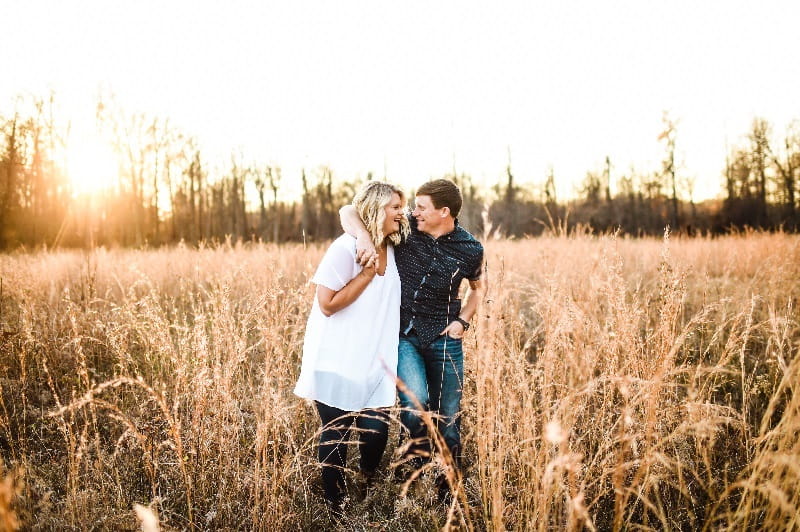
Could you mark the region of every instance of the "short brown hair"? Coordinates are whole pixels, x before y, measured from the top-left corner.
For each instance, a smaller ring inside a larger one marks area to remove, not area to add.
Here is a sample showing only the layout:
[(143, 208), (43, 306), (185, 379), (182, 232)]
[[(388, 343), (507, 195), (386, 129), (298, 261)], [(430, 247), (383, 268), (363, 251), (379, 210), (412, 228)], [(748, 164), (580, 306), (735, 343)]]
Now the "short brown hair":
[(463, 200), (461, 192), (458, 186), (448, 179), (435, 179), (425, 183), (416, 191), (416, 195), (425, 195), (430, 196), (433, 206), (437, 209), (448, 207), (452, 216), (457, 217), (461, 209)]

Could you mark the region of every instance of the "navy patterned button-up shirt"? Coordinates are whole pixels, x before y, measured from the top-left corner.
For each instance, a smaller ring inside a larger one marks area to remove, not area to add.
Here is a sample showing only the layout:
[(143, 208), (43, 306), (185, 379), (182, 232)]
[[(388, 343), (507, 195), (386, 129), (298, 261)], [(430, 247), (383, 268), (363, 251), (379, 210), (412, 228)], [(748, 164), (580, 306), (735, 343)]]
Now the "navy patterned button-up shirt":
[(482, 273), (483, 247), (471, 234), (456, 223), (454, 231), (436, 238), (418, 230), (416, 219), (409, 215), (411, 232), (406, 242), (395, 247), (395, 258), (401, 281), (401, 332), (408, 333), (413, 327), (423, 346), (427, 346), (438, 337), (444, 328), (459, 316), (461, 306), (458, 289), (463, 279), (474, 281), (480, 279)]

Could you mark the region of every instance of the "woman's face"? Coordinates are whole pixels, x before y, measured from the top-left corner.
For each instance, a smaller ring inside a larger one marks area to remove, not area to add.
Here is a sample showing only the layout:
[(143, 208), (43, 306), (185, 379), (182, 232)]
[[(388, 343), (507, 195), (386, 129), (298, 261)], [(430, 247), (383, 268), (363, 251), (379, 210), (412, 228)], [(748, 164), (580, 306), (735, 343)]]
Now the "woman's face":
[(393, 193), (392, 197), (388, 204), (384, 207), (385, 215), (385, 219), (383, 225), (383, 234), (386, 236), (398, 232), (400, 229), (400, 223), (405, 215), (402, 201), (398, 193)]

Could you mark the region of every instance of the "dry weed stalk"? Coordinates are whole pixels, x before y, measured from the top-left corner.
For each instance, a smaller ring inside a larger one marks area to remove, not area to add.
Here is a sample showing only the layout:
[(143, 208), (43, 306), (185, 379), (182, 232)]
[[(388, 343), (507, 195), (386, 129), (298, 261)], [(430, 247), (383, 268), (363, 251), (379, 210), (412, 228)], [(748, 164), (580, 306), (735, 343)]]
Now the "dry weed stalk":
[(0, 462), (0, 475), (2, 475), (2, 480), (0, 480), (0, 530), (7, 531), (14, 531), (20, 529), (20, 523), (17, 514), (14, 509), (15, 503), (15, 498), (17, 498), (20, 492), (19, 487), (16, 482), (16, 476), (13, 472), (5, 473), (5, 468), (1, 459)]
[[(492, 530), (566, 530), (798, 528), (800, 501), (797, 497), (800, 415), (798, 403), (800, 242), (795, 235), (753, 233), (716, 239), (633, 240), (562, 232), (535, 240), (486, 242), (489, 292), (465, 344), (466, 364), (463, 404), (464, 477), (450, 476), (456, 503), (447, 509), (437, 505), (430, 482), (402, 499), (400, 487), (385, 479), (365, 501), (356, 503), (344, 527), (408, 530), (456, 526)], [(147, 251), (97, 250), (91, 254), (64, 251), (2, 255), (0, 314), (4, 335), (0, 344), (0, 453), (19, 476), (13, 512), (25, 529), (77, 528), (88, 522), (103, 528), (137, 528), (132, 505), (147, 503), (163, 528), (288, 530), (319, 527), (324, 516), (317, 485), (318, 471), (313, 449), (319, 422), (313, 410), (290, 394), (299, 369), (303, 330), (312, 294), (307, 282), (325, 248), (319, 247), (228, 244)]]

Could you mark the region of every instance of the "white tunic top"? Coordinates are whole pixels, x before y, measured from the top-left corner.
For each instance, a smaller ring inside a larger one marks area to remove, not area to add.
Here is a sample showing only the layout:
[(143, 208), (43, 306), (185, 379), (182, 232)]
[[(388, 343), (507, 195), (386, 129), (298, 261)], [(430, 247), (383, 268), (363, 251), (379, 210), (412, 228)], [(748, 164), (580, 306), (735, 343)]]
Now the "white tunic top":
[[(387, 262), (385, 274), (375, 276), (356, 300), (345, 308), (328, 317), (322, 313), (315, 295), (305, 333), (301, 371), (294, 393), (300, 397), (320, 402), (347, 411), (393, 406), (395, 399), (395, 386), (397, 365), (401, 290), (393, 249), (390, 244), (387, 248)], [(345, 233), (334, 241), (324, 256), (311, 281), (338, 292), (363, 269), (356, 261), (356, 239)]]

